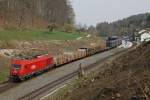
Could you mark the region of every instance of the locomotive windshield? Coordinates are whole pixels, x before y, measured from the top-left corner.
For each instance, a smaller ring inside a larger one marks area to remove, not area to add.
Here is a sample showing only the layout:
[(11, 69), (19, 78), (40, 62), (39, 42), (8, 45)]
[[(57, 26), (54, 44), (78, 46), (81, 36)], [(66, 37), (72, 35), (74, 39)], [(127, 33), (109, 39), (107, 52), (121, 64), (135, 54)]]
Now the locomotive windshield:
[(18, 69), (22, 68), (21, 67), (21, 65), (13, 64), (12, 67)]
[(112, 37), (108, 37), (108, 40), (115, 40), (119, 38), (115, 36), (114, 36)]

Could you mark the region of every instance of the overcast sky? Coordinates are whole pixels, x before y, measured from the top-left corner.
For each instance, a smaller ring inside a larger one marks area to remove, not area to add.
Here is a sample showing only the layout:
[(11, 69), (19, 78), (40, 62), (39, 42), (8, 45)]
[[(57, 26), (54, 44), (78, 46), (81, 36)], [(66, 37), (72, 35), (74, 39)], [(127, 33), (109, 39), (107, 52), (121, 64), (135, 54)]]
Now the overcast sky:
[(96, 25), (97, 22), (102, 22), (106, 21), (110, 22), (127, 17), (131, 15), (133, 15), (141, 13), (150, 12), (150, 0), (71, 0), (71, 2), (75, 11), (76, 17), (76, 21), (77, 25), (79, 23), (90, 25)]

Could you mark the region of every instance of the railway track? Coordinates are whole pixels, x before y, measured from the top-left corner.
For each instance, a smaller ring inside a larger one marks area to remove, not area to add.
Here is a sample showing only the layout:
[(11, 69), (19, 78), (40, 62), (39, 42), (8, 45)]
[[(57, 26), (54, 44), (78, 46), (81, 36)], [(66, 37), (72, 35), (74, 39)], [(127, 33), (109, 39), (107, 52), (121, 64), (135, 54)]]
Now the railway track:
[[(79, 76), (80, 72), (80, 68), (79, 70), (75, 71), (74, 72), (62, 77), (61, 78), (46, 85), (30, 93), (29, 93), (26, 95), (18, 99), (19, 100), (39, 100), (41, 97), (38, 96), (40, 95), (47, 92), (48, 91), (52, 89), (52, 88), (57, 86), (61, 84), (62, 83), (63, 83), (68, 80), (73, 78), (74, 77)], [(83, 69), (85, 72), (91, 70), (93, 68), (95, 68), (93, 67), (97, 65), (101, 62), (102, 62), (107, 59), (111, 57), (106, 57), (105, 59), (98, 61), (97, 62), (92, 64), (88, 66), (83, 68)], [(112, 55), (113, 56), (114, 56), (123, 52), (125, 51), (121, 51), (116, 54)]]
[(14, 87), (18, 85), (18, 83), (13, 83), (9, 81), (6, 81), (1, 84), (0, 85), (0, 93), (1, 93), (8, 90), (9, 89)]
[(55, 81), (53, 81), (53, 82), (46, 85), (34, 91), (33, 92), (26, 95), (18, 99), (19, 100), (32, 100), (38, 96), (39, 95), (45, 92), (46, 91), (50, 90), (52, 88), (68, 80), (78, 75), (78, 71), (76, 71), (74, 72), (69, 74), (65, 76), (64, 76), (61, 78)]

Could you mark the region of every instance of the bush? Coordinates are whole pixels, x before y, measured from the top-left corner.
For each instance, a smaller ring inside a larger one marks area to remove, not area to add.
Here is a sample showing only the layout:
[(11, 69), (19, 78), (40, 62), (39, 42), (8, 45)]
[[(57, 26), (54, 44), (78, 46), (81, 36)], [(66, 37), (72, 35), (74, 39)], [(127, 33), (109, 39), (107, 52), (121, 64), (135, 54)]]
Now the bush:
[(73, 25), (69, 24), (65, 24), (63, 27), (63, 31), (66, 32), (73, 32), (74, 30), (74, 29)]

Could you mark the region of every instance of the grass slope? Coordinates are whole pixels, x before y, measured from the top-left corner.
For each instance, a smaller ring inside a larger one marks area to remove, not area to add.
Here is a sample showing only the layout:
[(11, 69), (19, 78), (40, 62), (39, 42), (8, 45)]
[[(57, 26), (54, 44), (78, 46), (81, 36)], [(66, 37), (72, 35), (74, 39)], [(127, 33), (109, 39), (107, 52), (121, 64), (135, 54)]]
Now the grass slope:
[(48, 30), (40, 29), (33, 29), (31, 30), (19, 31), (15, 30), (7, 31), (0, 31), (0, 40), (17, 40), (15, 39), (20, 40), (73, 40), (79, 37), (83, 36), (83, 34), (75, 33), (57, 32), (59, 31), (49, 32)]

